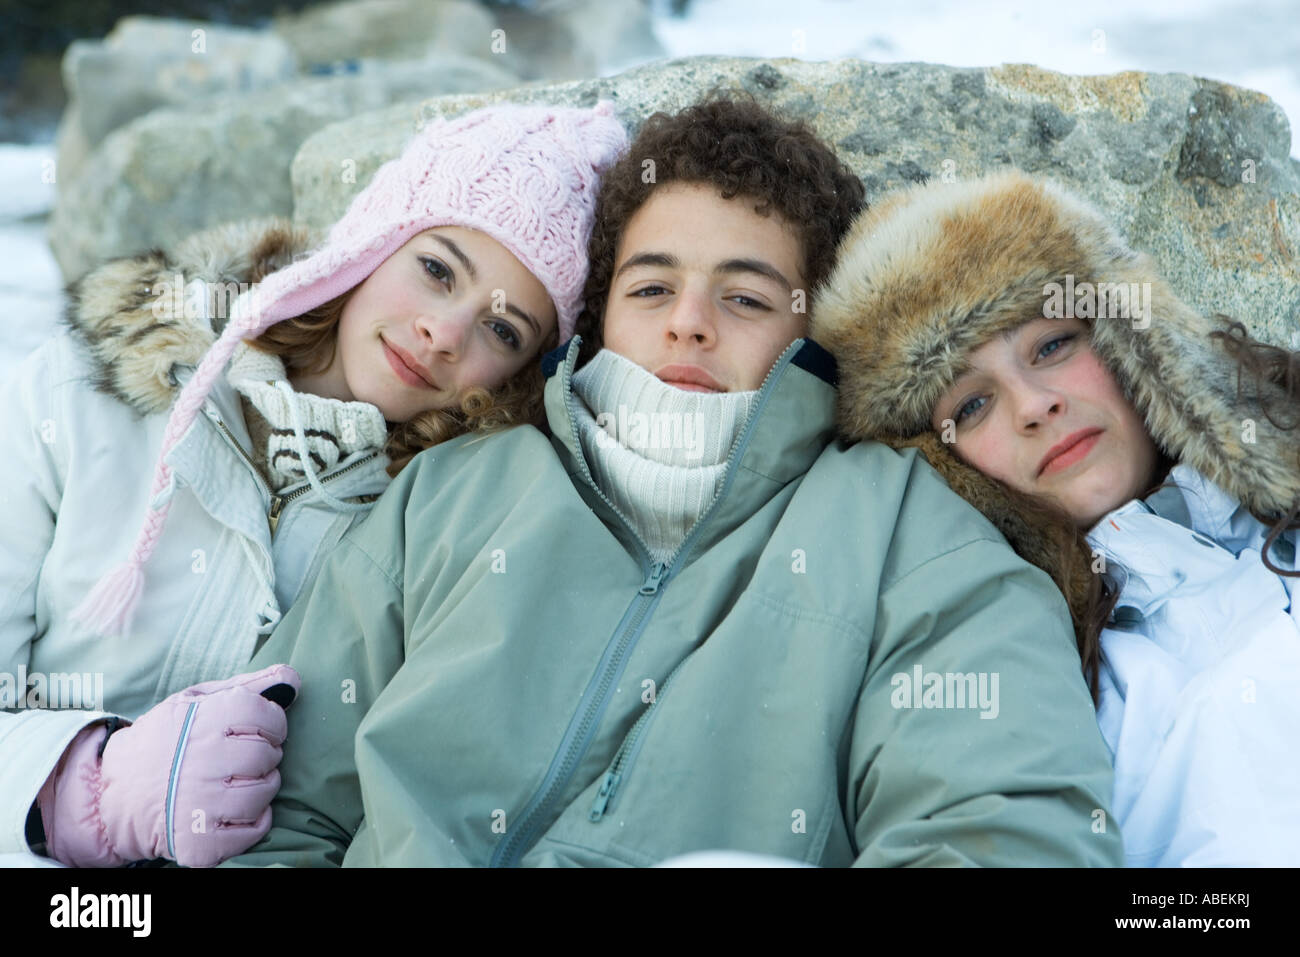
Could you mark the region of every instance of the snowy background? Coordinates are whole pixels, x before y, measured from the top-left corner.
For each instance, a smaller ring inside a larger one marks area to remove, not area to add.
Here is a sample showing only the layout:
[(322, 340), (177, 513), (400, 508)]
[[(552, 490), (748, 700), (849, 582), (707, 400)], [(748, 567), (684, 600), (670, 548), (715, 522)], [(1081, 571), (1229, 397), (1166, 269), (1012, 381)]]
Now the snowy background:
[[(1193, 73), (1265, 92), (1285, 110), (1294, 127), (1300, 119), (1300, 0), (1093, 0), (1089, 3), (965, 2), (954, 0), (914, 0), (903, 4), (873, 0), (693, 0), (685, 18), (672, 17), (670, 0), (655, 0), (655, 33), (671, 56), (707, 54), (826, 60), (850, 56), (875, 61), (928, 61), (963, 67), (1027, 62), (1060, 72), (1089, 75), (1131, 70)], [(37, 143), (0, 144), (0, 379), (53, 332), (62, 303), (62, 279), (44, 240), (45, 219), (52, 203), (54, 186), (42, 183), (42, 173), (54, 160), (53, 129), (36, 132)], [(1292, 155), (1300, 158), (1300, 146), (1293, 135)]]

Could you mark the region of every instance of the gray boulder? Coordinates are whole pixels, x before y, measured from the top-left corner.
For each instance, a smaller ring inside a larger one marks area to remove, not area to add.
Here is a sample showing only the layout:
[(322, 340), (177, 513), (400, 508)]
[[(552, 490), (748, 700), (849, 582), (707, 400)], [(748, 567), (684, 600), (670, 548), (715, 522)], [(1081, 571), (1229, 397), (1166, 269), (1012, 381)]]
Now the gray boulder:
[(359, 58), (403, 60), (450, 54), (493, 59), (490, 46), (496, 23), (488, 9), (470, 0), (345, 0), (310, 7), (299, 13), (279, 16), (273, 23), (274, 32), (289, 45), (305, 68), (342, 62)]
[(559, 81), (592, 77), (664, 57), (666, 52), (655, 35), (648, 5), (644, 0), (544, 0), (529, 7), (504, 5), (494, 8), (499, 31), (493, 37), (492, 51), (524, 79)]
[(488, 61), (448, 55), (429, 61), (354, 61), (346, 74), (297, 79), (265, 91), (200, 99), (186, 106), (158, 109), (109, 134), (70, 182), (59, 168), (60, 189), (48, 230), (51, 246), (66, 280), (73, 281), (99, 261), (153, 247), (166, 247), (196, 231), (227, 220), (292, 213), (290, 162), (303, 141), (321, 127), (354, 114), (415, 97), (513, 86), (517, 78)]
[(132, 16), (121, 19), (102, 40), (77, 40), (69, 45), (62, 62), (63, 81), (69, 100), (58, 134), (59, 183), (74, 182), (86, 158), (108, 134), (135, 118), (160, 107), (180, 105), (216, 95), (249, 92), (269, 88), (297, 74), (296, 58), (284, 40), (270, 32), (203, 22)]
[[(828, 62), (701, 57), (654, 64), (607, 78), (400, 104), (325, 127), (305, 141), (291, 165), (295, 220), (320, 228), (339, 218), (352, 197), (421, 124), (502, 100), (583, 105), (610, 98), (629, 130), (655, 109), (676, 110), (713, 88), (748, 90), (761, 101), (808, 120), (865, 181), (869, 201), (894, 188), (933, 177), (972, 178), (1009, 164), (1056, 178), (1098, 203), (1135, 247), (1150, 252), (1174, 287), (1199, 310), (1235, 315), (1263, 338), (1300, 349), (1300, 165), (1289, 157), (1290, 127), (1282, 109), (1261, 93), (1183, 74), (1124, 73), (1094, 77), (1064, 75), (1025, 65), (967, 69), (928, 64), (878, 64), (856, 60)], [(354, 182), (339, 175), (347, 167)]]
[(396, 59), (420, 58), (449, 51), (489, 59), (525, 80), (563, 81), (599, 75), (614, 69), (663, 57), (665, 52), (654, 34), (649, 7), (645, 0), (540, 0), (527, 6), (504, 4), (488, 7), (465, 0), (343, 0), (277, 18), (274, 27), (305, 66), (329, 64), (357, 57)]

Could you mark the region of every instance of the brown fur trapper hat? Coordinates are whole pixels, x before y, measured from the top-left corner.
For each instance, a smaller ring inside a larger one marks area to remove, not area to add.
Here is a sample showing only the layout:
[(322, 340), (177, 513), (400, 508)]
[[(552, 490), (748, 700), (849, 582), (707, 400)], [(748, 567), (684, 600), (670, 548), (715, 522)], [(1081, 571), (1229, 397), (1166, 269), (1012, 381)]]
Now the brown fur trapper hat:
[[(1211, 331), (1228, 329), (1226, 317), (1204, 318), (1180, 300), (1160, 277), (1149, 257), (1131, 250), (1100, 212), (1053, 182), (1012, 170), (953, 185), (936, 181), (892, 194), (860, 216), (840, 246), (837, 266), (818, 298), (810, 332), (839, 360), (839, 430), (850, 439), (878, 439), (898, 448), (916, 445), (953, 488), (994, 522), (1023, 556), (1053, 574), (1076, 612), (1082, 582), (1063, 582), (1019, 496), (960, 461), (930, 427), (933, 404), (963, 371), (969, 354), (996, 335), (1045, 314), (1052, 282), (1075, 290), (1073, 313), (1091, 323), (1091, 345), (1142, 418), (1158, 448), (1174, 461), (1190, 464), (1259, 515), (1284, 516), (1300, 496), (1300, 438), (1275, 426), (1261, 409), (1282, 410), (1282, 425), (1294, 423), (1296, 407), (1279, 385), (1243, 370)], [(1108, 297), (1081, 298), (1085, 282)], [(1140, 301), (1117, 292), (1141, 288)]]

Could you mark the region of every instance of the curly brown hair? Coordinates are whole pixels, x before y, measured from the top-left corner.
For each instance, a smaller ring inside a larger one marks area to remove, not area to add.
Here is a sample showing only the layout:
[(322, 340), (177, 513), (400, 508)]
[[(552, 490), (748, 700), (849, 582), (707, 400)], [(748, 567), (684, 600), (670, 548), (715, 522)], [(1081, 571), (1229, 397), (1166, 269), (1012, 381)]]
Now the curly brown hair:
[[(473, 387), (461, 399), (459, 409), (427, 411), (404, 423), (388, 423), (388, 438), (383, 450), (390, 460), (387, 471), (394, 478), (420, 451), (469, 432), (489, 433), (520, 424), (541, 425), (544, 413), (544, 379), (538, 361), (528, 361), (523, 369), (494, 390)], [(345, 307), (355, 288), (300, 316), (283, 320), (271, 326), (250, 343), (256, 347), (281, 357), (290, 372), (319, 373), (325, 371), (333, 362), (337, 341), (337, 328)], [(553, 347), (556, 335), (553, 331), (541, 351)]]
[[(584, 337), (584, 354), (599, 348), (600, 329), (613, 274), (618, 244), (630, 220), (657, 188), (672, 182), (696, 183), (714, 186), (725, 200), (740, 197), (753, 202), (755, 213), (766, 216), (774, 212), (798, 231), (803, 255), (802, 272), (812, 288), (808, 299), (831, 271), (839, 241), (864, 205), (865, 192), (860, 180), (804, 122), (780, 117), (746, 93), (717, 93), (675, 114), (655, 113), (645, 121), (628, 151), (602, 179), (589, 248), (590, 269), (584, 292), (584, 307), (576, 328)], [(653, 175), (647, 177), (646, 160), (653, 161)]]

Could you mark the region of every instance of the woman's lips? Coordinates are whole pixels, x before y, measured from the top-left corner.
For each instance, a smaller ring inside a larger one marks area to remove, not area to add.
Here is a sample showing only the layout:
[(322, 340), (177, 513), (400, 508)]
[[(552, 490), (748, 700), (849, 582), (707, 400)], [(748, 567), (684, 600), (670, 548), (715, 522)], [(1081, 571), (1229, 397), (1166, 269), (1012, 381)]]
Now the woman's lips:
[(1040, 472), (1040, 477), (1063, 470), (1085, 458), (1096, 444), (1102, 434), (1102, 430), (1089, 430), (1084, 436), (1066, 449), (1049, 460)]
[(389, 344), (381, 337), (385, 357), (395, 373), (404, 383), (416, 388), (426, 389), (437, 388), (426, 376), (422, 371), (418, 371), (418, 366), (412, 358), (396, 349)]

